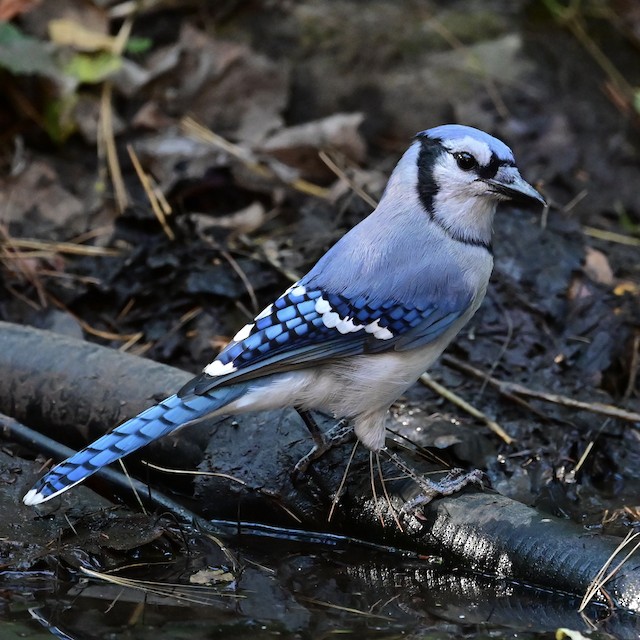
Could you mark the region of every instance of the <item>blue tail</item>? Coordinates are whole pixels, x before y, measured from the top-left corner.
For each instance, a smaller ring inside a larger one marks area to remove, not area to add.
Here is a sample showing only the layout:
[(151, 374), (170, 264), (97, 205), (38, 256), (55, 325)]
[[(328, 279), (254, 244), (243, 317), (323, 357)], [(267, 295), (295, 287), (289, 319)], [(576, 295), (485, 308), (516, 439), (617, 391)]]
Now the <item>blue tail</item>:
[(240, 384), (227, 387), (220, 387), (204, 395), (171, 396), (160, 403), (146, 410), (124, 423), (56, 466), (37, 482), (31, 490), (24, 496), (23, 501), (26, 505), (35, 505), (47, 501), (79, 483), (103, 467), (170, 433), (183, 425), (200, 419), (223, 407), (239, 397), (246, 389), (245, 385)]

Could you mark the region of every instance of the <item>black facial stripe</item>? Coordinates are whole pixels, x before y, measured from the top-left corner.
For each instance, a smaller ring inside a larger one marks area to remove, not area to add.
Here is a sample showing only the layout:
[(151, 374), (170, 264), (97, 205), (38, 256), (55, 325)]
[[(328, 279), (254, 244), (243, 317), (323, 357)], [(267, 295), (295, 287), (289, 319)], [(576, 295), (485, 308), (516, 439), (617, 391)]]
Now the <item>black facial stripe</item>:
[(438, 156), (445, 151), (440, 142), (426, 137), (419, 137), (421, 145), (417, 163), (418, 169), (417, 184), (419, 197), (422, 204), (425, 209), (433, 219), (433, 200), (438, 189), (437, 185), (433, 177), (433, 167)]
[(480, 165), (476, 170), (478, 176), (483, 179), (489, 179), (494, 178), (500, 168), (504, 166), (515, 166), (514, 162), (510, 160), (500, 160), (493, 152), (489, 164), (484, 166)]
[[(424, 137), (419, 137), (421, 145), (417, 161), (418, 171), (417, 187), (419, 198), (430, 219), (440, 227), (450, 237), (454, 240), (472, 246), (484, 247), (492, 256), (493, 252), (491, 244), (475, 238), (468, 238), (447, 228), (434, 214), (434, 198), (437, 192), (438, 188), (433, 176), (433, 167), (438, 156), (446, 151), (439, 141)], [(493, 175), (497, 172), (500, 162)]]

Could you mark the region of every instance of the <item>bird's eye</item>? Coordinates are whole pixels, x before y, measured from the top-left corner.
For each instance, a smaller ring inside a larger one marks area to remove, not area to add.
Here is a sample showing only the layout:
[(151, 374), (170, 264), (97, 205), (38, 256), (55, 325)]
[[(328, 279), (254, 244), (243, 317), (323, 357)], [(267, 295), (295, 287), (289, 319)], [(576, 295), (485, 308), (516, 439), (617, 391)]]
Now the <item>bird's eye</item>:
[(478, 163), (474, 156), (467, 152), (458, 152), (454, 153), (454, 157), (458, 165), (458, 167), (464, 171), (469, 171), (478, 167)]

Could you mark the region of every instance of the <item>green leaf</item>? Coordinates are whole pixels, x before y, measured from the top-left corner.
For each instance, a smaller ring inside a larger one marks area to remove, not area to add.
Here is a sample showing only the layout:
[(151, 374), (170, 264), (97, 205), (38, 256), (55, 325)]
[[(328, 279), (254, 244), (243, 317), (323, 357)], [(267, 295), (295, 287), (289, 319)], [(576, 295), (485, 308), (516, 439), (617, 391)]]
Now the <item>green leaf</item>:
[(122, 61), (120, 57), (108, 52), (103, 52), (91, 55), (79, 53), (74, 54), (73, 56), (65, 66), (65, 72), (83, 83), (87, 83), (94, 84), (102, 82), (115, 72), (120, 69), (122, 65)]
[(15, 26), (3, 21), (0, 25), (0, 66), (17, 75), (31, 75), (36, 74), (46, 76), (56, 80), (60, 79), (61, 74), (53, 59), (54, 47), (50, 44), (26, 35)]
[(126, 47), (127, 53), (134, 54), (139, 54), (143, 53), (147, 51), (152, 47), (153, 43), (152, 39), (144, 37), (132, 37), (128, 41)]
[(78, 95), (74, 93), (61, 96), (61, 97), (51, 100), (46, 104), (44, 112), (44, 122), (47, 133), (54, 142), (61, 143), (65, 142), (75, 131), (77, 127), (74, 118), (73, 112), (78, 100)]

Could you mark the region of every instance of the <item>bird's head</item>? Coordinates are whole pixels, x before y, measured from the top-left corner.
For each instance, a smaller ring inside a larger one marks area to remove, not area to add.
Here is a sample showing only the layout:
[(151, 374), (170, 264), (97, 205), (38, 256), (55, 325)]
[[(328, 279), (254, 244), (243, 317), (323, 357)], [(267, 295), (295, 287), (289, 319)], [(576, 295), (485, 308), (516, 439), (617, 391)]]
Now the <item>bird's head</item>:
[(543, 197), (519, 175), (511, 149), (501, 141), (480, 130), (467, 126), (448, 124), (429, 129), (418, 134), (413, 144), (400, 162), (396, 171), (398, 186), (416, 188), (421, 206), (428, 216), (454, 238), (472, 244), (490, 247), (493, 217), (498, 201), (512, 200), (522, 203), (546, 204)]
[(419, 171), (423, 174), (419, 178), (433, 182), (435, 190), (451, 190), (459, 197), (477, 198), (482, 197), (491, 200), (514, 200), (519, 202), (545, 204), (543, 197), (519, 175), (511, 149), (500, 140), (482, 131), (471, 127), (459, 125), (443, 125), (419, 133), (415, 138), (421, 143), (421, 151), (418, 160)]

